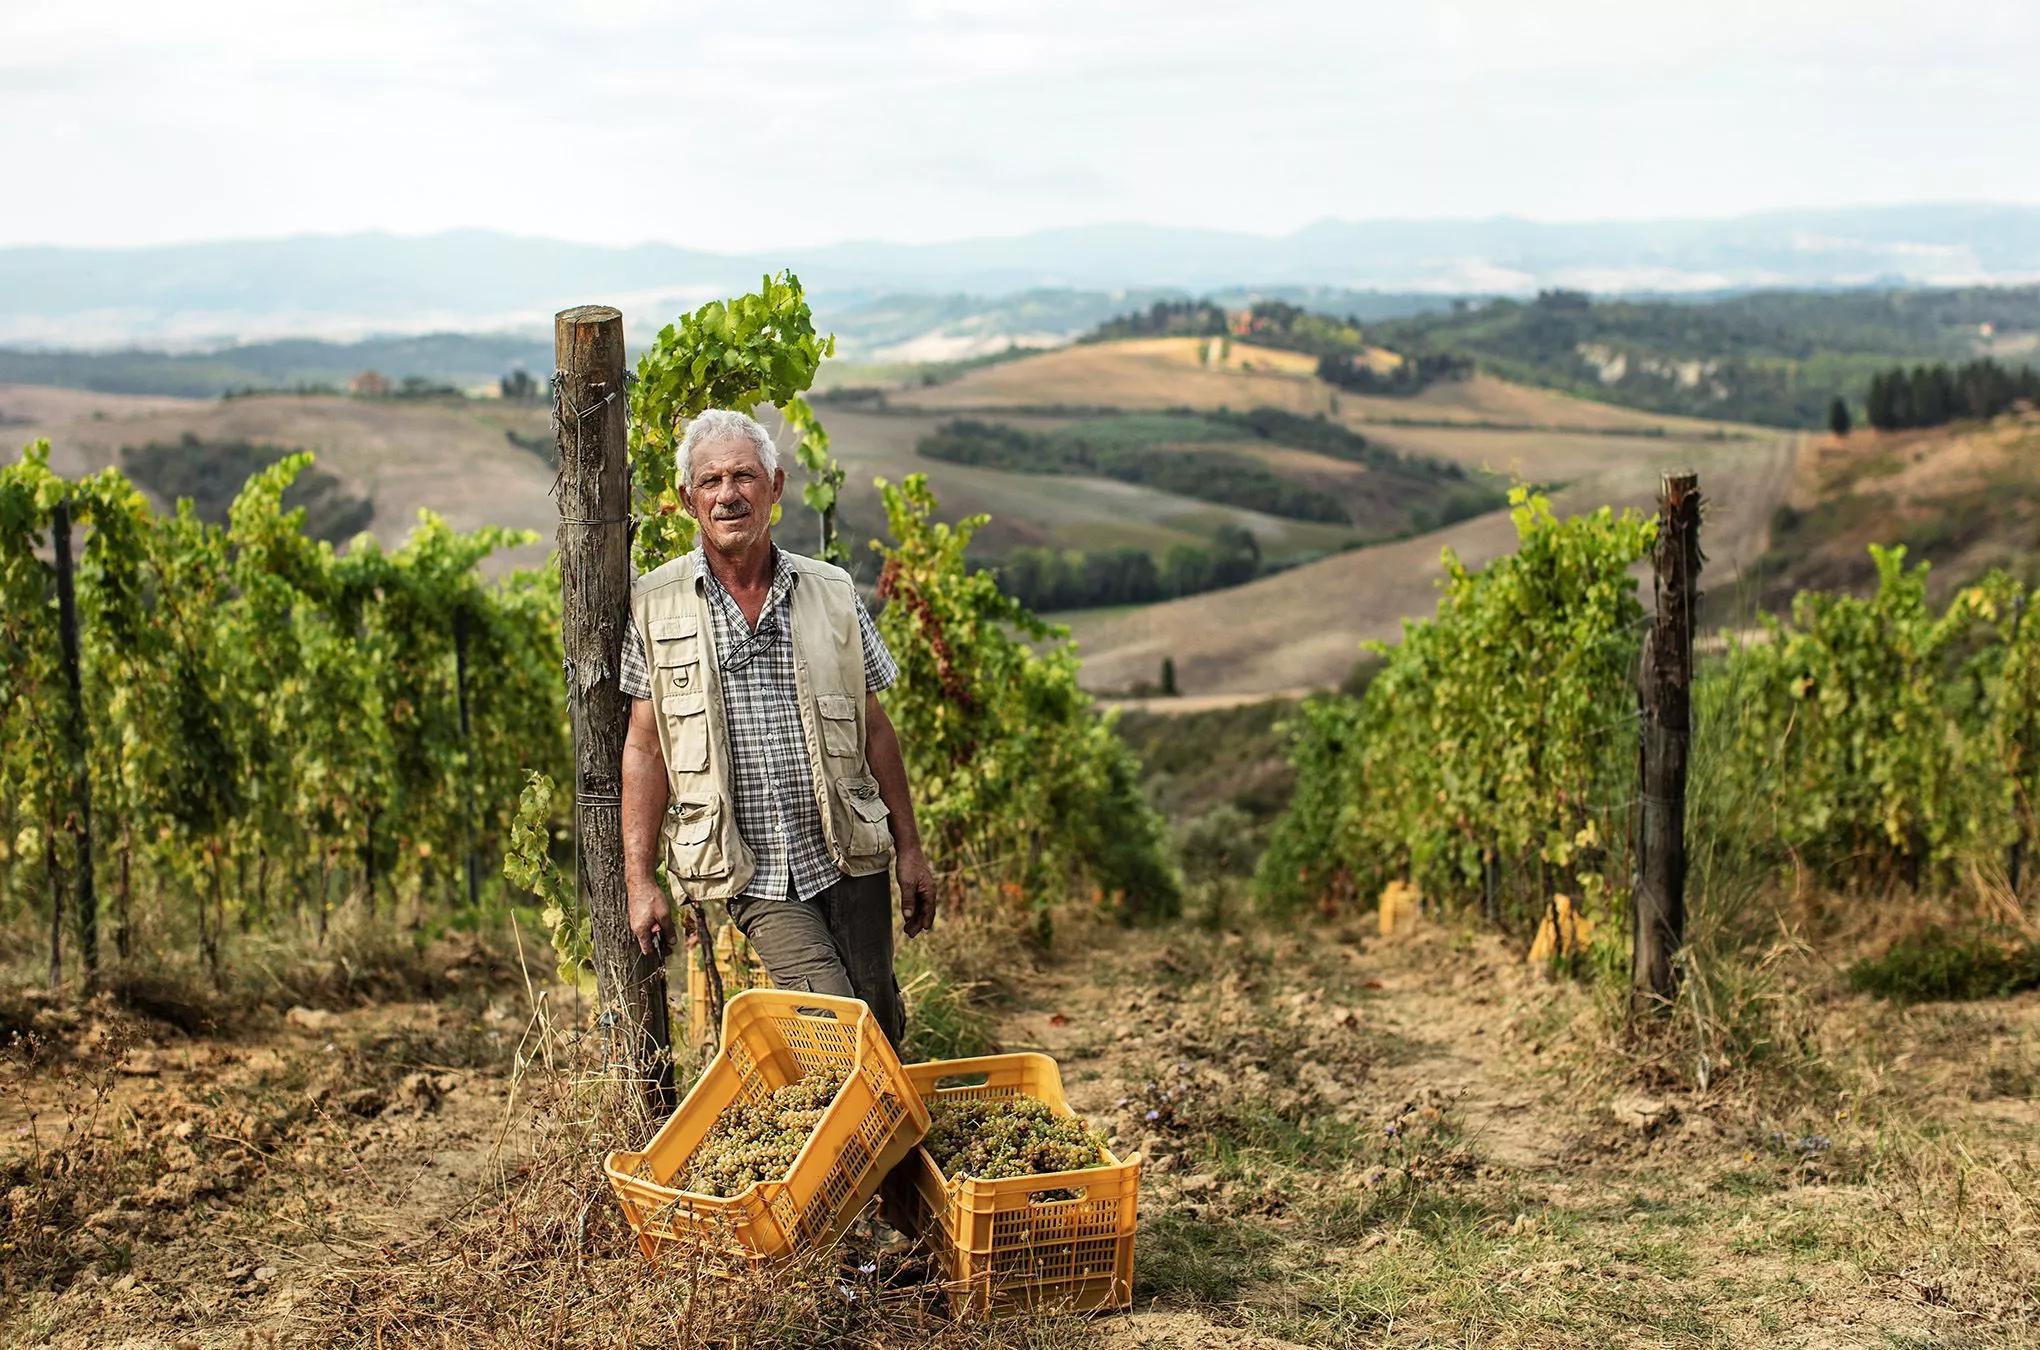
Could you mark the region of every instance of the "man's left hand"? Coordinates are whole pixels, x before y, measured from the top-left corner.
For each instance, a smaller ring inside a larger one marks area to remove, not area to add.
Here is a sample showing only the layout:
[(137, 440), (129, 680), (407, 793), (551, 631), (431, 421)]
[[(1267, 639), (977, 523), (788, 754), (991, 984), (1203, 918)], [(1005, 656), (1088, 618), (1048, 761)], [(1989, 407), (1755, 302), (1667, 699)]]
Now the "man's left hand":
[(936, 881), (923, 852), (917, 848), (901, 851), (897, 857), (896, 871), (900, 890), (902, 919), (906, 936), (912, 938), (932, 929), (935, 923), (938, 901)]

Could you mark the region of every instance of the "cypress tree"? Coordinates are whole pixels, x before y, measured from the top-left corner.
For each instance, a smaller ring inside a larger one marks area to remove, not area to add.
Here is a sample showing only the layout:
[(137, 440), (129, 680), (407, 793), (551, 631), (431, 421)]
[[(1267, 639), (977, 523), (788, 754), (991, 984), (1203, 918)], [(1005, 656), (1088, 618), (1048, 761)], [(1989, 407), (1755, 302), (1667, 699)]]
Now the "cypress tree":
[(1889, 426), (1893, 429), (1903, 429), (1913, 425), (1913, 383), (1902, 367), (1894, 369), (1887, 384)]
[(1852, 429), (1852, 420), (1847, 404), (1841, 396), (1837, 395), (1832, 400), (1828, 415), (1828, 424), (1831, 431), (1837, 437), (1847, 437)]
[(1866, 396), (1865, 405), (1866, 417), (1872, 426), (1880, 431), (1892, 429), (1890, 387), (1889, 376), (1881, 373), (1872, 377)]

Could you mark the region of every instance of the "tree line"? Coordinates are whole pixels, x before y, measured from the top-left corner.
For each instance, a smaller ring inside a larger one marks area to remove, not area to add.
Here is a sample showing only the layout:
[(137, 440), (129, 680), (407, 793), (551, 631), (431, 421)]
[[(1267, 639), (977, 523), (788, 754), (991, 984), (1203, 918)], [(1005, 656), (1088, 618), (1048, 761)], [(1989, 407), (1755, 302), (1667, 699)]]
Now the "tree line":
[(1414, 347), (1401, 353), (1403, 361), (1388, 373), (1376, 371), (1366, 358), (1367, 337), (1357, 317), (1335, 318), (1283, 300), (1254, 301), (1245, 312), (1233, 316), (1210, 299), (1155, 302), (1149, 309), (1112, 318), (1078, 340), (1088, 342), (1155, 336), (1236, 337), (1256, 344), (1318, 357), (1317, 377), (1340, 388), (1377, 396), (1408, 397), (1439, 381), (1468, 378), (1475, 366), (1471, 356)]
[(1158, 561), (1150, 551), (1129, 547), (1084, 551), (1029, 545), (1016, 546), (1000, 559), (973, 559), (972, 568), (992, 574), (1000, 590), (1031, 610), (1051, 611), (1150, 603), (1240, 585), (1272, 570), (1265, 567), (1258, 540), (1246, 529), (1231, 524), (1219, 526), (1208, 545), (1172, 544)]
[(1222, 336), (1230, 332), (1228, 315), (1223, 307), (1208, 299), (1174, 301), (1158, 300), (1147, 311), (1136, 311), (1109, 319), (1079, 338), (1078, 342), (1089, 343), (1147, 337), (1203, 336)]
[(1225, 450), (1175, 449), (1111, 443), (1066, 431), (1035, 433), (1007, 424), (960, 419), (942, 424), (917, 443), (917, 453), (931, 459), (1010, 472), (1102, 476), (1179, 495), (1297, 520), (1349, 524), (1352, 516), (1342, 501), (1328, 492), (1284, 479), (1257, 458)]
[(1377, 370), (1362, 357), (1353, 355), (1328, 355), (1320, 358), (1317, 370), (1318, 378), (1337, 387), (1363, 394), (1393, 397), (1411, 397), (1437, 382), (1470, 378), (1476, 366), (1471, 358), (1459, 353), (1419, 351), (1406, 354), (1400, 363), (1385, 373)]
[(1865, 415), (1871, 425), (1882, 431), (1940, 426), (1959, 419), (1988, 419), (2008, 411), (2019, 401), (2040, 402), (2040, 374), (2027, 365), (2011, 369), (1987, 357), (1957, 366), (1942, 363), (1895, 367), (1872, 378), (1865, 399)]

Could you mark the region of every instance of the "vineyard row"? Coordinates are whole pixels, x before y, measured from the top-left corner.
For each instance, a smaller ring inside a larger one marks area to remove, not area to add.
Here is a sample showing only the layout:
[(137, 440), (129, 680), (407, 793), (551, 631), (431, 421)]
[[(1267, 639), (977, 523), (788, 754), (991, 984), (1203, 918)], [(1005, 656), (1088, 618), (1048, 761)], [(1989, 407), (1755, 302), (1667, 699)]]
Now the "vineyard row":
[[(1318, 698), (1303, 705), (1293, 755), (1300, 774), (1291, 811), (1279, 822), (1255, 880), (1261, 903), (1280, 911), (1370, 894), (1393, 879), (1414, 882), (1433, 903), (1519, 926), (1535, 922), (1557, 892), (1618, 935), (1633, 883), (1638, 790), (1637, 666), (1646, 620), (1629, 571), (1654, 545), (1656, 521), (1607, 509), (1559, 520), (1541, 496), (1515, 493), (1519, 551), (1475, 573), (1449, 557), (1445, 594), (1433, 619), (1411, 623), (1362, 698)], [(1760, 869), (1798, 859), (1830, 885), (1938, 887), (1990, 875), (2016, 884), (2040, 785), (2040, 625), (2023, 622), (2035, 596), (2012, 576), (1997, 571), (1938, 606), (1929, 601), (1926, 572), (1897, 549), (1873, 549), (1881, 584), (1868, 598), (1802, 592), (1788, 621), (1765, 615), (1753, 640), (1733, 641), (1696, 676), (1686, 829), (1706, 867), (1727, 853)]]
[[(559, 672), (557, 576), (524, 570), (488, 584), (475, 565), (536, 536), (492, 527), (461, 535), (427, 512), (402, 548), (386, 553), (364, 535), (343, 555), (302, 533), (302, 511), (284, 512), (280, 497), (311, 456), (294, 455), (249, 479), (223, 528), (200, 521), (187, 504), (161, 517), (116, 468), (71, 483), (51, 472), (44, 443), (0, 471), (0, 900), (12, 911), (49, 904), (53, 977), (68, 913), (88, 970), (97, 962), (97, 909), (106, 908), (119, 955), (195, 933), (202, 957), (217, 971), (228, 924), (244, 931), (292, 916), (321, 929), (333, 902), (354, 896), (372, 912), (411, 900), (450, 909), (500, 887), (495, 866), (526, 770), (564, 765), (567, 735)], [(49, 542), (58, 525), (82, 527), (83, 545), (72, 580)], [(66, 581), (75, 587), (71, 633), (61, 600)]]

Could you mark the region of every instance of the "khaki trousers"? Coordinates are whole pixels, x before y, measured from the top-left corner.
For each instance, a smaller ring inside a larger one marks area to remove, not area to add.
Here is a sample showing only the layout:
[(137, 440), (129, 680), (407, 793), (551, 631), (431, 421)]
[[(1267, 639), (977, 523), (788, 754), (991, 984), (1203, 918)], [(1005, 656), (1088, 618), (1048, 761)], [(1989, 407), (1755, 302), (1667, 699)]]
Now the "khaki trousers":
[(905, 1023), (904, 1006), (894, 974), (891, 882), (889, 870), (861, 877), (843, 877), (811, 900), (740, 897), (728, 905), (731, 918), (765, 964), (775, 987), (862, 999), (872, 1010), (880, 1026), (897, 1051), (901, 1049)]

